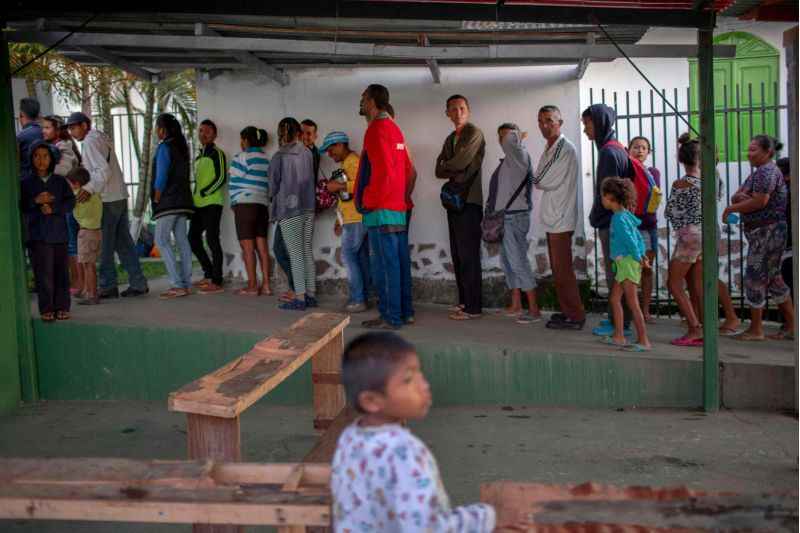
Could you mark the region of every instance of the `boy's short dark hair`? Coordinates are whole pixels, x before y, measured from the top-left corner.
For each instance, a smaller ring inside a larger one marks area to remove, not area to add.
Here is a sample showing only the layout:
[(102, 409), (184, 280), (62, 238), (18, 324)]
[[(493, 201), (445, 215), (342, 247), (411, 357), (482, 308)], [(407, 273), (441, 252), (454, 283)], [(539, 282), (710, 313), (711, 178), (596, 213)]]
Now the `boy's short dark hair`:
[(90, 174), (86, 168), (82, 167), (76, 167), (69, 172), (66, 177), (68, 181), (77, 183), (82, 186), (86, 185), (90, 180)]
[(446, 101), (446, 109), (449, 109), (449, 105), (451, 101), (452, 101), (460, 99), (464, 100), (467, 107), (469, 108), (470, 106), (468, 99), (464, 96), (460, 94), (454, 94), (449, 97)]
[(342, 379), (348, 403), (359, 412), (364, 412), (359, 403), (359, 396), (362, 392), (371, 391), (383, 393), (390, 377), (396, 366), (410, 354), (415, 352), (414, 346), (396, 334), (389, 332), (375, 332), (361, 335), (350, 341), (344, 350), (342, 368)]
[(203, 125), (210, 127), (213, 130), (216, 135), (218, 131), (216, 125), (213, 121), (209, 119), (205, 119), (200, 123), (201, 127)]
[(621, 205), (630, 211), (634, 211), (636, 207), (636, 192), (633, 183), (630, 179), (617, 177), (608, 177), (603, 180), (601, 189), (602, 195), (606, 195), (610, 196)]
[(301, 125), (304, 125), (312, 127), (317, 131), (318, 131), (318, 127), (316, 123), (312, 120), (308, 118), (304, 119), (301, 123)]
[(40, 113), (40, 103), (36, 99), (27, 97), (20, 100), (20, 111), (29, 119), (34, 120), (38, 118)]

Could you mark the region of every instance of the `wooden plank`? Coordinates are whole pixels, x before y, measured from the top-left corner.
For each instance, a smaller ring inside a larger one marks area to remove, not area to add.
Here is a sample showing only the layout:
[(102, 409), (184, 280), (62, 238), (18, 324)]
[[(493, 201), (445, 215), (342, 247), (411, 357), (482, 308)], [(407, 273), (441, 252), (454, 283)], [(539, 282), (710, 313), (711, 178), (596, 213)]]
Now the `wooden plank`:
[(213, 461), (144, 461), (125, 459), (84, 460), (80, 459), (8, 459), (0, 458), (0, 484), (27, 484), (70, 485), (88, 484), (122, 486), (134, 485), (139, 486), (164, 485), (176, 488), (198, 488), (214, 486), (217, 482), (212, 478)]
[(325, 433), (320, 437), (315, 445), (309, 453), (303, 459), (303, 463), (323, 463), (330, 464), (332, 460), (339, 438), (344, 429), (357, 418), (357, 414), (355, 410), (350, 407), (345, 407), (333, 421)]
[[(329, 465), (261, 464), (176, 461), (139, 461), (124, 459), (90, 459), (0, 459), (0, 519), (46, 519), (175, 523), (201, 523), (209, 527), (236, 527), (229, 524), (291, 526), (327, 526), (330, 520)], [(297, 491), (288, 493), (282, 489), (291, 484)], [(313, 491), (304, 490), (311, 482)]]
[(344, 389), (340, 381), (332, 384), (329, 379), (313, 381), (313, 375), (324, 376), (341, 375), (341, 369), (343, 350), (343, 334), (339, 333), (317, 352), (312, 359), (312, 374), (314, 421), (314, 428), (318, 430), (327, 429), (330, 424), (345, 406), (345, 400)]
[(234, 418), (279, 384), (327, 345), (333, 339), (341, 336), (350, 319), (348, 315), (329, 313), (310, 313), (285, 330), (278, 332), (255, 345), (251, 351), (213, 372), (171, 393), (168, 402), (170, 410), (217, 417)]
[(188, 455), (189, 459), (210, 459), (224, 461), (241, 461), (240, 418), (224, 418), (188, 413), (187, 418), (187, 429)]
[(229, 524), (252, 525), (315, 525), (324, 526), (330, 523), (330, 500), (328, 496), (283, 493), (278, 485), (270, 489), (229, 487), (201, 490), (181, 490), (165, 487), (142, 488), (130, 487), (122, 490), (105, 485), (97, 486), (89, 485), (77, 487), (30, 485), (16, 484), (0, 487), (0, 519), (31, 519), (134, 522), (215, 524), (222, 527), (237, 527)]
[(559, 530), (568, 526), (581, 530), (590, 524), (604, 530), (654, 532), (678, 529), (695, 531), (766, 530), (782, 530), (788, 524), (797, 524), (797, 494), (757, 495), (739, 495), (728, 493), (710, 493), (690, 490), (684, 487), (663, 489), (644, 487), (619, 488), (588, 483), (576, 486), (558, 486), (527, 483), (498, 482), (481, 485), (481, 501), (493, 505), (497, 513), (498, 523), (518, 524), (527, 532), (541, 532)]

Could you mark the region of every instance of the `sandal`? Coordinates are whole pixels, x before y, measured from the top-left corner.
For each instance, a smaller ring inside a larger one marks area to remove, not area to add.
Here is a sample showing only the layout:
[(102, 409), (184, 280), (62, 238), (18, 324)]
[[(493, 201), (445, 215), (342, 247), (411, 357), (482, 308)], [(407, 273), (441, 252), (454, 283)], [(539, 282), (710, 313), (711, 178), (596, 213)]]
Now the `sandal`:
[(271, 287), (267, 286), (265, 289), (263, 286), (259, 289), (261, 295), (271, 296), (273, 295), (273, 291), (272, 291)]
[(482, 317), (482, 314), (473, 314), (467, 313), (463, 310), (459, 310), (450, 314), (448, 318), (452, 320), (462, 321), (478, 319)]
[(634, 344), (629, 344), (621, 348), (623, 351), (630, 352), (640, 353), (645, 352), (650, 352), (652, 349), (652, 347), (648, 347), (637, 343), (632, 343)]
[(63, 311), (57, 311), (56, 314), (56, 319), (61, 321), (70, 319), (70, 313), (62, 310)]
[(741, 332), (738, 328), (720, 327), (718, 331), (718, 332), (720, 336), (729, 337), (737, 335)]
[(772, 340), (794, 340), (795, 337), (793, 332), (788, 332), (784, 330), (779, 330), (777, 333), (769, 335), (766, 337)]
[(278, 304), (278, 308), (282, 310), (305, 311), (307, 307), (305, 300), (296, 300), (296, 299), (289, 302), (285, 302), (279, 305)]
[(166, 291), (162, 292), (159, 296), (159, 298), (164, 300), (168, 299), (172, 299), (181, 296), (185, 296), (189, 293), (183, 289), (177, 288), (171, 288)]
[(671, 344), (675, 346), (686, 347), (703, 347), (703, 338), (697, 338), (691, 339), (685, 336), (683, 336), (678, 338), (671, 341)]
[(619, 343), (614, 340), (612, 336), (605, 336), (600, 339), (600, 342), (607, 345), (614, 346), (620, 348), (624, 348), (630, 345), (627, 342), (623, 343)]
[(447, 309), (452, 313), (456, 313), (463, 310), (465, 306), (462, 304), (459, 304), (451, 306)]
[(735, 340), (740, 341), (765, 341), (767, 337), (761, 336), (756, 336), (746, 331), (741, 333), (740, 333), (731, 337)]
[(234, 294), (240, 296), (247, 296), (252, 297), (259, 296), (259, 292), (258, 289), (241, 288), (235, 291)]
[(193, 287), (202, 288), (203, 288), (211, 284), (211, 280), (207, 278), (203, 278), (203, 279), (193, 282), (192, 285)]
[(40, 317), (43, 322), (51, 322), (55, 321), (55, 313), (51, 312), (41, 313)]
[(295, 300), (295, 296), (294, 293), (290, 292), (285, 292), (278, 297), (279, 301), (286, 303)]

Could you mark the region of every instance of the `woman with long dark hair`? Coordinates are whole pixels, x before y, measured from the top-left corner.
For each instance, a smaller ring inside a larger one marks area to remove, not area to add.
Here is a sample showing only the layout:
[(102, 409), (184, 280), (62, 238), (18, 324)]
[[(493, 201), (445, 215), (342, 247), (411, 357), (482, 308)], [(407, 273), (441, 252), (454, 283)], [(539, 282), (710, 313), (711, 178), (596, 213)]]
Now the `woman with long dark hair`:
[[(190, 156), (189, 149), (180, 124), (172, 114), (164, 113), (156, 119), (156, 133), (160, 140), (153, 165), (153, 174), (154, 178), (151, 193), (152, 218), (156, 221), (155, 242), (164, 261), (172, 287), (160, 295), (163, 300), (190, 295), (191, 291), (192, 252), (187, 233), (188, 220), (194, 210), (190, 182)], [(173, 237), (180, 257), (180, 269), (177, 263), (177, 258), (171, 246)]]
[(765, 341), (762, 319), (767, 296), (777, 305), (784, 317), (787, 330), (779, 338), (794, 338), (794, 310), (789, 289), (781, 275), (781, 260), (785, 248), (788, 232), (787, 217), (788, 189), (782, 173), (774, 161), (775, 154), (782, 148), (782, 143), (767, 135), (755, 135), (748, 146), (748, 159), (754, 170), (731, 199), (731, 204), (723, 211), (722, 220), (727, 223), (730, 213), (740, 213), (748, 246), (744, 279), (745, 298), (751, 310), (750, 328), (733, 338), (745, 341)]
[(278, 126), (280, 148), (273, 158), (270, 173), (273, 192), (273, 219), (277, 221), (286, 245), (290, 258), (295, 298), (291, 301), (282, 303), (279, 307), (286, 310), (301, 310), (318, 305), (315, 298), (316, 282), (315, 265), (312, 250), (313, 227), (315, 203), (315, 178), (312, 152), (300, 141), (301, 127), (298, 121), (290, 116), (281, 120)]
[[(236, 232), (241, 248), (248, 279), (248, 287), (237, 290), (236, 294), (246, 296), (271, 295), (270, 280), (270, 264), (267, 241), (269, 222), (269, 180), (268, 176), (270, 163), (264, 151), (269, 138), (266, 131), (252, 126), (248, 126), (240, 132), (240, 144), (242, 151), (232, 160), (229, 173), (230, 179), (230, 201), (234, 214)], [(262, 280), (259, 288), (256, 267), (256, 255), (260, 263)]]

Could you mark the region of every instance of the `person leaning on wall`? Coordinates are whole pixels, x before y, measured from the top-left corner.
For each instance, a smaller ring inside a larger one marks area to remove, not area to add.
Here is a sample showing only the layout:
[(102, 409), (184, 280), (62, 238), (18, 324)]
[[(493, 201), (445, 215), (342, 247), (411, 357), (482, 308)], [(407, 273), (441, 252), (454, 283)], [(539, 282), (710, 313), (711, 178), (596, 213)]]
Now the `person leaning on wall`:
[(454, 131), (447, 136), (436, 162), (435, 174), (438, 179), (448, 180), (444, 187), (449, 195), (456, 197), (455, 201), (446, 205), (451, 254), (458, 293), (458, 303), (452, 307), (449, 317), (454, 320), (467, 320), (480, 318), (482, 314), (481, 222), (483, 215), (483, 201), (481, 169), (485, 151), (484, 135), (478, 127), (469, 122), (470, 112), (469, 102), (465, 96), (456, 94), (446, 100), (446, 114), (454, 126)]

